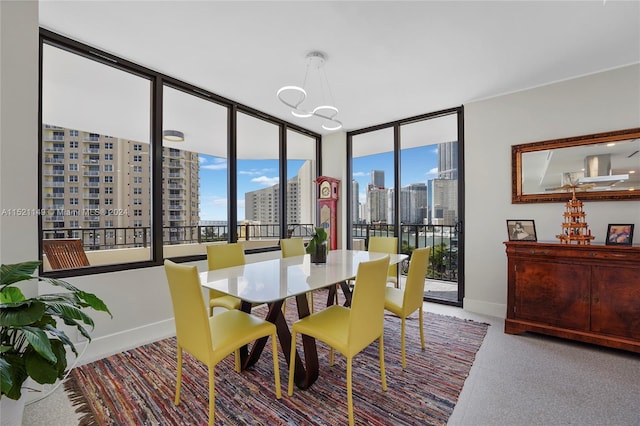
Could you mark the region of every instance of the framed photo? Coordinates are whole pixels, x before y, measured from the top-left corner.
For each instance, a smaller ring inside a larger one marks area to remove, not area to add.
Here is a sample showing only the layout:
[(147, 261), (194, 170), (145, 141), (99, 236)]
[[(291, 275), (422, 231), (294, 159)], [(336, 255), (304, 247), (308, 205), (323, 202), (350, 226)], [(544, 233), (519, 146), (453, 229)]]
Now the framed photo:
[(507, 220), (507, 226), (509, 241), (537, 241), (536, 231), (535, 224), (534, 220)]
[(608, 245), (620, 245), (631, 246), (633, 238), (634, 224), (609, 224), (607, 230), (607, 234), (605, 244)]
[(536, 235), (536, 224), (533, 220), (515, 219), (507, 219), (507, 231), (509, 234), (509, 241), (538, 241), (538, 237)]

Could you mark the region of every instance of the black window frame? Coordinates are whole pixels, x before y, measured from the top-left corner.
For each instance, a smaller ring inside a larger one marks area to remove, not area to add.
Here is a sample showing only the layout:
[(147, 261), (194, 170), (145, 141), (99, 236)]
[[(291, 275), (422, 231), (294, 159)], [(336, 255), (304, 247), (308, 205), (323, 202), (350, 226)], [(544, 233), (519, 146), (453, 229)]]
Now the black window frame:
[[(279, 127), (280, 188), (284, 188), (280, 193), (282, 208), (280, 214), (280, 235), (283, 239), (287, 234), (286, 211), (286, 175), (287, 131), (291, 130), (315, 139), (316, 160), (315, 169), (315, 178), (321, 175), (321, 162), (322, 144), (321, 135), (317, 133), (199, 87), (119, 57), (113, 54), (40, 27), (39, 43), (38, 170), (38, 204), (42, 208), (42, 159), (43, 155), (42, 106), (43, 48), (45, 44), (55, 47), (117, 69), (137, 75), (150, 81), (151, 129), (150, 133), (151, 157), (151, 189), (152, 193), (151, 216), (151, 251), (149, 260), (126, 263), (99, 265), (84, 268), (44, 271), (41, 264), (39, 274), (49, 277), (69, 277), (161, 266), (165, 258), (163, 254), (162, 221), (162, 139), (163, 89), (165, 85), (212, 102), (228, 107), (227, 137), (228, 169), (228, 242), (233, 242), (238, 222), (236, 192), (237, 188), (236, 175), (237, 167), (236, 158), (237, 113), (243, 113), (269, 122)], [(42, 242), (43, 230), (42, 221), (38, 220), (38, 243), (39, 259), (43, 261), (43, 246)], [(204, 260), (207, 255), (192, 255), (194, 256), (172, 257), (173, 261), (180, 262)], [(278, 250), (278, 246), (246, 250), (247, 254)]]

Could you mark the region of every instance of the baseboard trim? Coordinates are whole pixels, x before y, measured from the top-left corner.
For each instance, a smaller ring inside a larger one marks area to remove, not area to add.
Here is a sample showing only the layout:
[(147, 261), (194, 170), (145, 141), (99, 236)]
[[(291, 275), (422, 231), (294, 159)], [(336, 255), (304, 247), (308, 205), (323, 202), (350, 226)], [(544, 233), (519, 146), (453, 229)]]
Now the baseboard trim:
[(146, 344), (170, 337), (175, 336), (175, 327), (174, 318), (165, 320), (161, 321), (136, 328), (92, 339), (91, 343), (84, 342), (76, 344), (78, 352), (81, 356), (76, 365), (82, 365)]
[(506, 318), (506, 311), (507, 309), (506, 304), (501, 304), (472, 299), (465, 297), (463, 302), (464, 310), (478, 314), (490, 316), (503, 319)]

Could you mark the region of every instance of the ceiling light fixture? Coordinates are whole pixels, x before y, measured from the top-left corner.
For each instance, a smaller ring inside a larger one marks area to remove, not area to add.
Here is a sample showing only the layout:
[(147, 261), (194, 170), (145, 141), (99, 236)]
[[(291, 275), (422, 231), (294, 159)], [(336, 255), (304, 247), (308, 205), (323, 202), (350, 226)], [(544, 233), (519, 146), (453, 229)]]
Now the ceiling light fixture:
[[(327, 77), (323, 67), (327, 59), (326, 55), (317, 51), (312, 51), (306, 55), (307, 66), (302, 87), (293, 85), (284, 86), (277, 91), (277, 98), (283, 103), (292, 109), (291, 112), (293, 116), (300, 118), (317, 117), (323, 119), (322, 129), (332, 131), (339, 130), (342, 126), (342, 124), (336, 117), (339, 111), (334, 105)], [(306, 89), (314, 84), (318, 86), (313, 89), (319, 91), (320, 95), (311, 96)], [(310, 107), (306, 104), (312, 104), (313, 101), (318, 102), (316, 107)], [(327, 96), (331, 103), (327, 102)]]
[(174, 142), (180, 142), (184, 141), (184, 133), (180, 131), (174, 130), (164, 130), (163, 133), (163, 139), (167, 141)]

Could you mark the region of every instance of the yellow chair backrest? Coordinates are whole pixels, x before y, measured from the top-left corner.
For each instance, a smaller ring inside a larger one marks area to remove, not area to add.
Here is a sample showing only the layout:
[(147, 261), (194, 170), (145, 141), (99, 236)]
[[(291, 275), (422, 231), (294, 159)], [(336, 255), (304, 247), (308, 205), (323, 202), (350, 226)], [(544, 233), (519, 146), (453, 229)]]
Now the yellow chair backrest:
[(412, 254), (405, 286), (403, 301), (404, 311), (407, 312), (413, 312), (423, 304), (425, 278), (427, 271), (430, 251), (430, 247), (423, 247), (425, 248), (415, 249)]
[(281, 239), (280, 243), (282, 255), (283, 258), (302, 255), (306, 253), (304, 245), (304, 242), (302, 238), (292, 238), (288, 239)]
[[(375, 252), (379, 252), (393, 254), (398, 254), (397, 237), (369, 237), (368, 251)], [(392, 264), (394, 265), (389, 266), (387, 275), (391, 277), (396, 277), (397, 273), (397, 264)]]
[(350, 311), (349, 330), (349, 345), (354, 351), (358, 351), (369, 345), (382, 334), (384, 325), (384, 311), (386, 280), (385, 272), (389, 265), (389, 255), (377, 260), (360, 263), (358, 267)]
[(238, 243), (230, 243), (232, 244), (211, 245), (207, 246), (207, 251), (208, 269), (213, 270), (236, 266), (245, 265), (245, 256), (243, 246)]
[(211, 352), (212, 344), (211, 335), (209, 327), (209, 319), (198, 274), (197, 266), (182, 265), (166, 260), (164, 264), (172, 300), (178, 344), (203, 363), (208, 363)]

